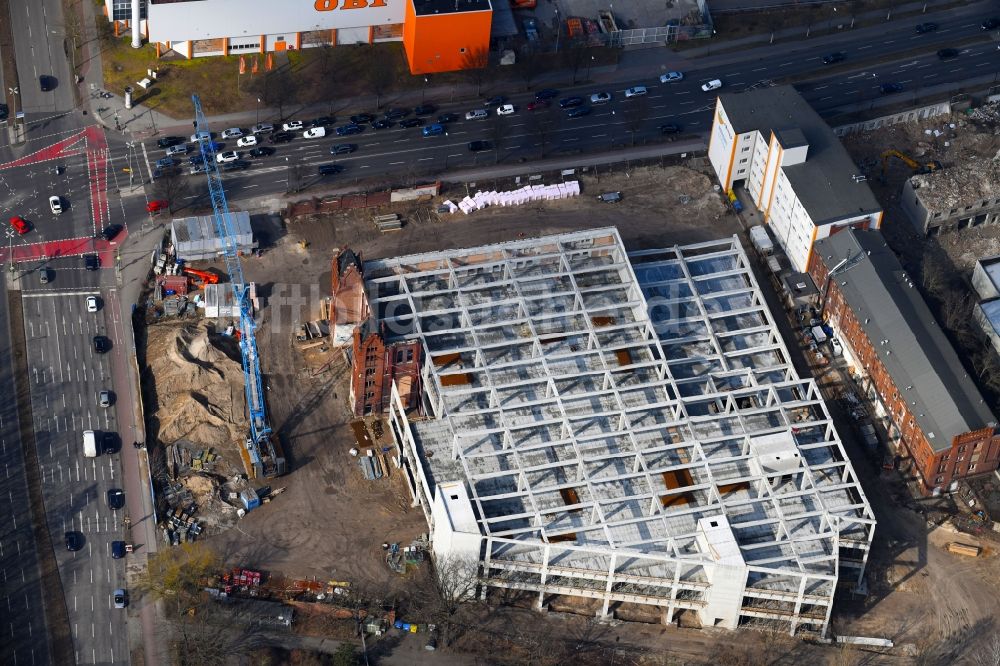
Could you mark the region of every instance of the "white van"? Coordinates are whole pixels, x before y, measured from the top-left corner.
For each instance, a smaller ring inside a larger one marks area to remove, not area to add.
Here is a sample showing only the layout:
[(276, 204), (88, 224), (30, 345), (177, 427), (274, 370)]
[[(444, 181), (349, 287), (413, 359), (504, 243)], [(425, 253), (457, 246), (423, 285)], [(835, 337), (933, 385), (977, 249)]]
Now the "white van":
[(88, 430), (83, 432), (83, 443), (84, 457), (93, 458), (98, 456), (95, 432), (90, 430)]

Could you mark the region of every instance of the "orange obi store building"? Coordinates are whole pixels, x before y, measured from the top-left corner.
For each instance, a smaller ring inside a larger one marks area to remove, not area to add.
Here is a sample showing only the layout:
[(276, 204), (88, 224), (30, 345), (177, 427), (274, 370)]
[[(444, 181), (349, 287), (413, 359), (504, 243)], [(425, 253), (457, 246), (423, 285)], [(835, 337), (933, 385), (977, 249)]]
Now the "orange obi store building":
[(139, 36), (155, 44), (159, 53), (171, 50), (187, 58), (274, 52), (322, 46), (402, 41), (411, 73), (422, 74), (459, 70), (483, 65), (483, 55), (489, 51), (493, 8), (489, 0), (105, 0), (105, 12), (118, 34), (137, 31)]

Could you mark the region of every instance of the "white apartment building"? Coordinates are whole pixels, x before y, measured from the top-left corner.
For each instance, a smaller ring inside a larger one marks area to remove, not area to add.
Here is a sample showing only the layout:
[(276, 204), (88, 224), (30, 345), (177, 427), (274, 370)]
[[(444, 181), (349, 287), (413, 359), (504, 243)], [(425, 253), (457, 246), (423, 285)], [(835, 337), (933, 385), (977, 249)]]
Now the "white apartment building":
[(883, 212), (860, 171), (830, 127), (791, 86), (779, 86), (738, 93), (721, 94), (717, 101), (708, 155), (719, 181), (727, 194), (741, 187), (748, 194), (783, 247), (796, 270), (805, 271), (813, 244), (845, 227), (880, 228)]

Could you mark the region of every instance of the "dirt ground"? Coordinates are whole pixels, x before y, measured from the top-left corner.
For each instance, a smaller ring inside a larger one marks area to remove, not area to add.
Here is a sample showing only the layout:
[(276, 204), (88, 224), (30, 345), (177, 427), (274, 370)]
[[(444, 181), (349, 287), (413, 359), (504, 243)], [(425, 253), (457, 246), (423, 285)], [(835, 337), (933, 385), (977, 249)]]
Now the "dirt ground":
[[(269, 414), (290, 462), (290, 473), (270, 484), (287, 490), (270, 504), (249, 513), (234, 529), (210, 539), (230, 561), (295, 576), (313, 576), (370, 585), (405, 586), (405, 580), (388, 571), (383, 561), (382, 542), (408, 543), (428, 530), (421, 509), (412, 507), (401, 473), (395, 469), (389, 479), (365, 482), (355, 459), (347, 453), (355, 443), (348, 414), (346, 363), (341, 355), (329, 349), (312, 349), (306, 356), (293, 343), (296, 323), (319, 318), (321, 300), (329, 294), (330, 262), (334, 248), (347, 245), (372, 258), (480, 244), (616, 224), (629, 248), (652, 247), (697, 242), (736, 234), (739, 225), (714, 192), (707, 175), (683, 167), (649, 168), (583, 181), (581, 197), (516, 208), (498, 208), (440, 218), (433, 212), (439, 200), (464, 196), (464, 190), (447, 193), (434, 203), (397, 209), (407, 221), (402, 231), (381, 235), (373, 228), (370, 211), (283, 222), (275, 218), (253, 217), (252, 224), (268, 238), (263, 256), (244, 258), (244, 273), (257, 283), (263, 306), (258, 341), (265, 371)], [(622, 190), (624, 200), (616, 206), (597, 202), (595, 194), (610, 190)], [(681, 204), (682, 194), (691, 199)]]

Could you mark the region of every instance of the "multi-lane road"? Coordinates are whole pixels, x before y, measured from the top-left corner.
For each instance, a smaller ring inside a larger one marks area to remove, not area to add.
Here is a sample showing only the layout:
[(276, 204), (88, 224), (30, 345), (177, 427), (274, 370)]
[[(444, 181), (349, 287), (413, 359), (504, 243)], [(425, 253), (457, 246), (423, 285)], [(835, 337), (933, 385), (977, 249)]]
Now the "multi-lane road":
[[(881, 99), (905, 101), (936, 86), (994, 78), (1000, 69), (1000, 53), (993, 35), (982, 30), (983, 4), (954, 8), (942, 16), (922, 16), (894, 21), (884, 26), (849, 31), (826, 40), (821, 48), (810, 41), (717, 58), (711, 67), (696, 65), (685, 69), (683, 81), (660, 84), (655, 73), (601, 86), (576, 86), (560, 90), (560, 98), (609, 91), (613, 102), (593, 107), (589, 115), (570, 119), (558, 108), (528, 111), (532, 93), (511, 93), (494, 87), (490, 94), (506, 94), (518, 110), (513, 116), (483, 120), (464, 120), (465, 112), (482, 106), (476, 101), (444, 105), (424, 121), (431, 124), (440, 113), (456, 113), (461, 119), (447, 125), (447, 135), (423, 137), (420, 128), (365, 129), (360, 135), (338, 137), (334, 127), (348, 123), (350, 115), (372, 109), (344, 109), (322, 139), (304, 139), (300, 130), (289, 144), (272, 144), (276, 151), (272, 156), (250, 160), (252, 167), (225, 175), (227, 192), (231, 200), (323, 185), (378, 179), (386, 173), (428, 175), (474, 166), (530, 160), (567, 153), (590, 152), (665, 140), (658, 129), (665, 124), (678, 124), (686, 134), (703, 134), (709, 130), (716, 92), (739, 91), (764, 82), (791, 81), (819, 113), (832, 115), (844, 107)], [(164, 150), (149, 140), (144, 147), (145, 171), (151, 177)], [(204, 175), (189, 176), (192, 188), (182, 197), (190, 204), (204, 197)], [(491, 141), (497, 149), (472, 154), (467, 143), (476, 140)], [(349, 155), (330, 155), (332, 144), (355, 143), (358, 149)], [(330, 163), (343, 165), (342, 174), (320, 177), (317, 166)], [(650, 91), (645, 97), (625, 99), (625, 88), (642, 84)], [(846, 54), (846, 60), (834, 65), (823, 65), (823, 56), (836, 50)], [(935, 32), (917, 34), (915, 24), (933, 19), (939, 26)], [(703, 92), (700, 85), (711, 79), (721, 79), (724, 85), (720, 91)], [(899, 83), (903, 91), (885, 97), (879, 90), (882, 83)], [(959, 56), (942, 60), (936, 52), (943, 48), (957, 48)], [(231, 140), (223, 142), (223, 149), (247, 152)], [(219, 133), (227, 127), (218, 125), (212, 128)]]

